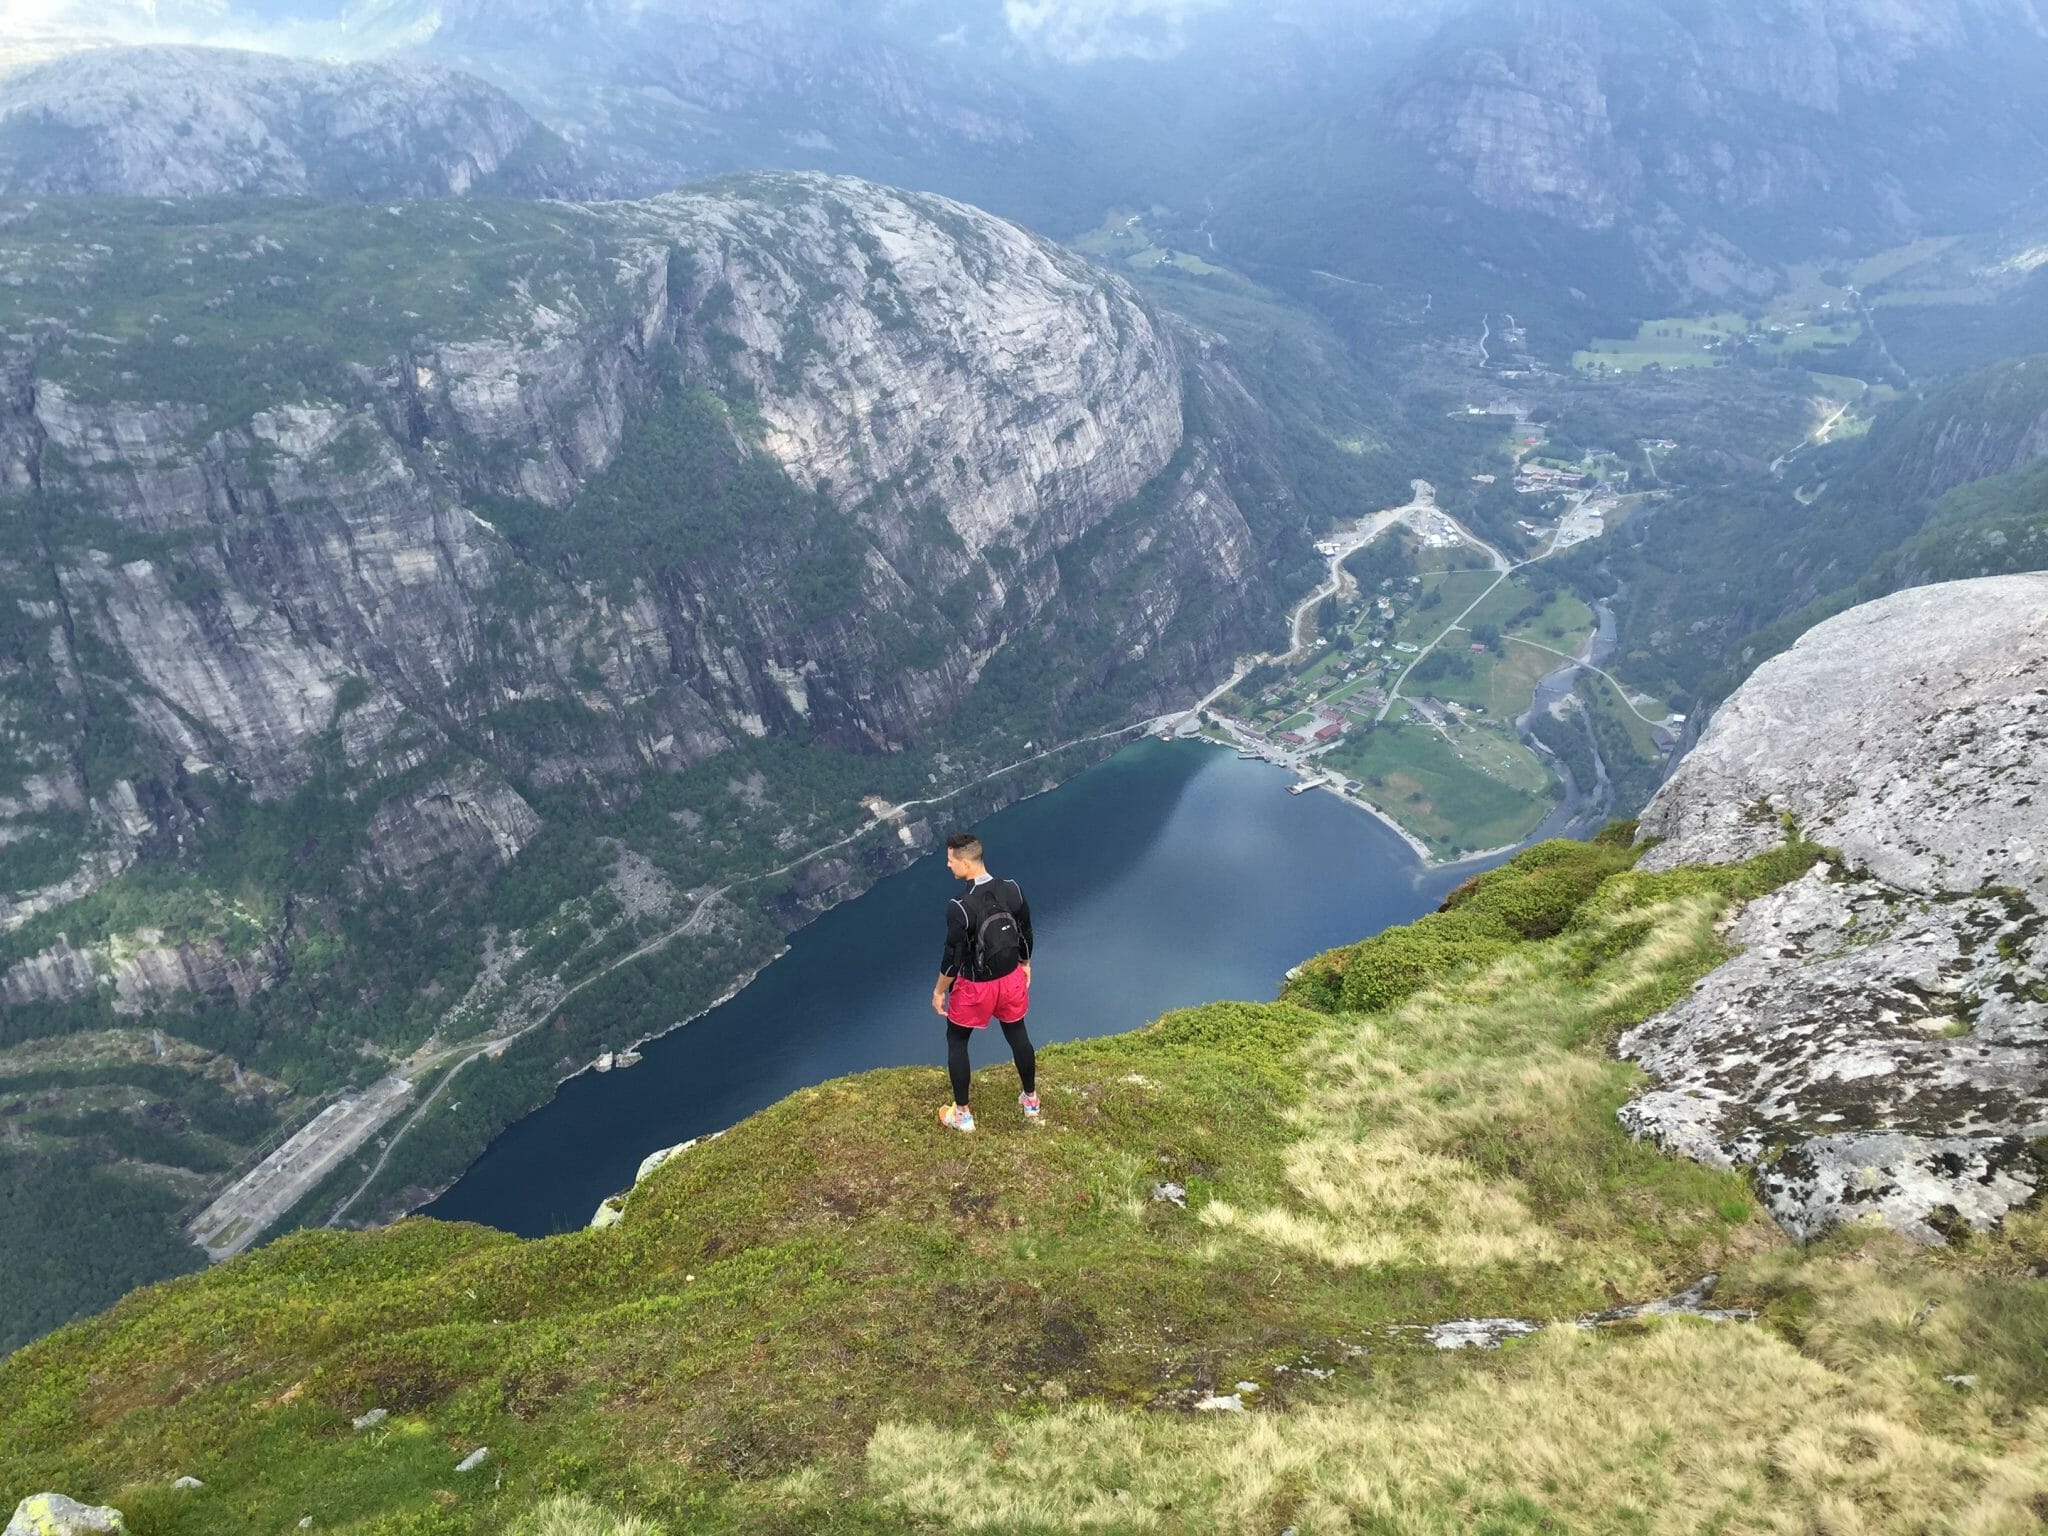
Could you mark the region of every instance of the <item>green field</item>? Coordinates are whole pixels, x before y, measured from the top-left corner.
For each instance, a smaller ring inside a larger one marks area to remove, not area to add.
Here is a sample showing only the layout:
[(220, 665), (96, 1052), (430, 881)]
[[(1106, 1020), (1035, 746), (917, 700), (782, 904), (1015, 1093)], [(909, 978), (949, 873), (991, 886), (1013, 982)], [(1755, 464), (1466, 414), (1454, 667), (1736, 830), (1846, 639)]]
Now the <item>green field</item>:
[(1860, 288), (1872, 288), (1889, 283), (1916, 271), (1945, 271), (1948, 264), (1943, 260), (1960, 241), (1959, 236), (1934, 236), (1923, 238), (1873, 255), (1858, 263), (1852, 273), (1853, 282)]
[[(1538, 682), (1547, 673), (1562, 664), (1561, 659), (1546, 652), (1510, 642), (1504, 643), (1502, 655), (1487, 651), (1468, 651), (1474, 669), (1471, 677), (1440, 677), (1421, 684), (1412, 683), (1404, 691), (1453, 701), (1483, 710), (1490, 721), (1509, 722), (1528, 707)], [(1452, 644), (1462, 639), (1454, 635)]]
[(1124, 208), (1111, 210), (1098, 227), (1070, 242), (1077, 250), (1099, 261), (1124, 265), (1135, 271), (1151, 273), (1163, 268), (1190, 276), (1223, 278), (1245, 287), (1251, 286), (1236, 273), (1198, 257), (1192, 252), (1160, 244), (1147, 224), (1148, 217), (1164, 217), (1171, 211), (1157, 207), (1148, 214)]
[(1398, 707), (1386, 722), (1326, 754), (1323, 763), (1365, 783), (1364, 795), (1423, 841), (1438, 858), (1511, 844), (1532, 833), (1552, 806), (1555, 780), (1550, 770), (1504, 728), (1469, 724), (1454, 729), (1452, 741), (1426, 722)]
[[(1700, 317), (1670, 317), (1644, 322), (1633, 338), (1597, 338), (1589, 348), (1574, 353), (1573, 366), (1580, 371), (1632, 372), (1654, 363), (1666, 369), (1716, 366), (1726, 361), (1729, 344), (1739, 343), (1749, 330), (1743, 315), (1724, 313)], [(1801, 352), (1853, 343), (1861, 333), (1861, 321), (1853, 315), (1837, 320), (1834, 311), (1811, 310), (1800, 314), (1787, 309), (1773, 312), (1765, 325), (1783, 327), (1783, 336), (1759, 343), (1767, 351)], [(1724, 344), (1711, 350), (1707, 344), (1714, 342)]]
[(1443, 600), (1430, 607), (1417, 605), (1397, 614), (1396, 639), (1425, 647), (1444, 633), (1448, 626), (1497, 579), (1498, 573), (1489, 569), (1482, 571), (1457, 571), (1425, 575), (1422, 593), (1440, 592)]
[(1574, 354), (1573, 367), (1586, 372), (1598, 367), (1614, 371), (1636, 371), (1654, 362), (1666, 368), (1710, 366), (1721, 360), (1721, 354), (1704, 350), (1703, 342), (1741, 336), (1745, 330), (1744, 317), (1733, 312), (1699, 317), (1673, 317), (1643, 322), (1633, 338), (1595, 338), (1590, 347)]
[(1556, 592), (1538, 613), (1509, 629), (1507, 621), (1524, 612), (1538, 599), (1518, 578), (1510, 578), (1485, 597), (1456, 632), (1447, 634), (1438, 648), (1445, 655), (1470, 664), (1471, 676), (1449, 675), (1409, 681), (1403, 694), (1432, 695), (1482, 709), (1491, 720), (1510, 721), (1527, 708), (1540, 677), (1560, 664), (1563, 657), (1533, 647), (1507, 643), (1500, 652), (1472, 649), (1471, 631), (1485, 625), (1501, 628), (1506, 636), (1524, 638), (1566, 654), (1574, 653), (1595, 624), (1591, 610), (1569, 593)]

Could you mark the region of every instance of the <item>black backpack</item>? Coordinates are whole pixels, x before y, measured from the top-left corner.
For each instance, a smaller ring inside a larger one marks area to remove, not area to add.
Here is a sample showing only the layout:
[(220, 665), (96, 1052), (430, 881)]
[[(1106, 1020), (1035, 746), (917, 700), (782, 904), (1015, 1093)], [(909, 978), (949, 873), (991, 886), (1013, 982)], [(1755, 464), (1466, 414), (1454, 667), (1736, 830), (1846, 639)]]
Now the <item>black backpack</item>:
[[(1017, 921), (995, 889), (1000, 882), (992, 880), (970, 892), (961, 905), (967, 915), (972, 946), (972, 966), (979, 980), (997, 980), (1015, 971), (1023, 961), (1023, 940)], [(975, 904), (985, 893), (994, 910), (984, 910), (977, 920)]]

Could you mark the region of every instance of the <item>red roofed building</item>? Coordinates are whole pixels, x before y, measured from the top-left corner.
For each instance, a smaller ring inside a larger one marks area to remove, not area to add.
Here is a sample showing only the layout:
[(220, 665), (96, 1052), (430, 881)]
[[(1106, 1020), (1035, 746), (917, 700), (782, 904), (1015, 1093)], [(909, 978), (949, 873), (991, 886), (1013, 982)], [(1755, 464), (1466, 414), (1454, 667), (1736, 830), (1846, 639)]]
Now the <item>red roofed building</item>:
[(1332, 722), (1315, 731), (1314, 736), (1315, 741), (1326, 741), (1333, 740), (1342, 735), (1347, 727), (1342, 720)]
[(1278, 733), (1277, 738), (1280, 742), (1295, 746), (1307, 745), (1307, 739), (1295, 732), (1287, 731)]

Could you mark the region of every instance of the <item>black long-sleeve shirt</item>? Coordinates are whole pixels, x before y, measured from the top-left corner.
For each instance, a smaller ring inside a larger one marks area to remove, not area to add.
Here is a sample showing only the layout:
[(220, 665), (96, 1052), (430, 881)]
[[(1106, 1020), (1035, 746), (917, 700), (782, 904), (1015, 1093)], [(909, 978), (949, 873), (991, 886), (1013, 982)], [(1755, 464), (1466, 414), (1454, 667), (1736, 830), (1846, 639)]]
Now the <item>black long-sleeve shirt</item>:
[[(987, 877), (976, 882), (965, 894), (949, 901), (946, 908), (947, 932), (940, 970), (942, 975), (987, 981), (976, 964), (974, 935), (981, 922), (998, 908), (1008, 911), (1016, 920), (1021, 941), (1021, 959), (1029, 961), (1034, 946), (1030, 909), (1018, 883)], [(974, 915), (970, 923), (970, 908)]]

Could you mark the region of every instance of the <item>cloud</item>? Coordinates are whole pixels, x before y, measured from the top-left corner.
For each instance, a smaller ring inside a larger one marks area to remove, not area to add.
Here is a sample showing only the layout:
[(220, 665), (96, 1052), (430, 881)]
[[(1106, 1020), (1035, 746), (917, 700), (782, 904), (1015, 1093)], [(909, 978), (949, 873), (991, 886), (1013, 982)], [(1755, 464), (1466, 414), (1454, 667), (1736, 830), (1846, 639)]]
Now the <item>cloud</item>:
[(1226, 7), (1232, 0), (1004, 0), (1004, 14), (1012, 35), (1025, 45), (1070, 63), (1089, 63), (1118, 58), (1161, 59), (1179, 52), (1185, 42), (1186, 23), (1194, 16)]
[(335, 0), (294, 5), (254, 6), (246, 0), (0, 0), (0, 69), (90, 47), (118, 44), (191, 44), (339, 59), (368, 56), (425, 40), (439, 20), (431, 0)]

